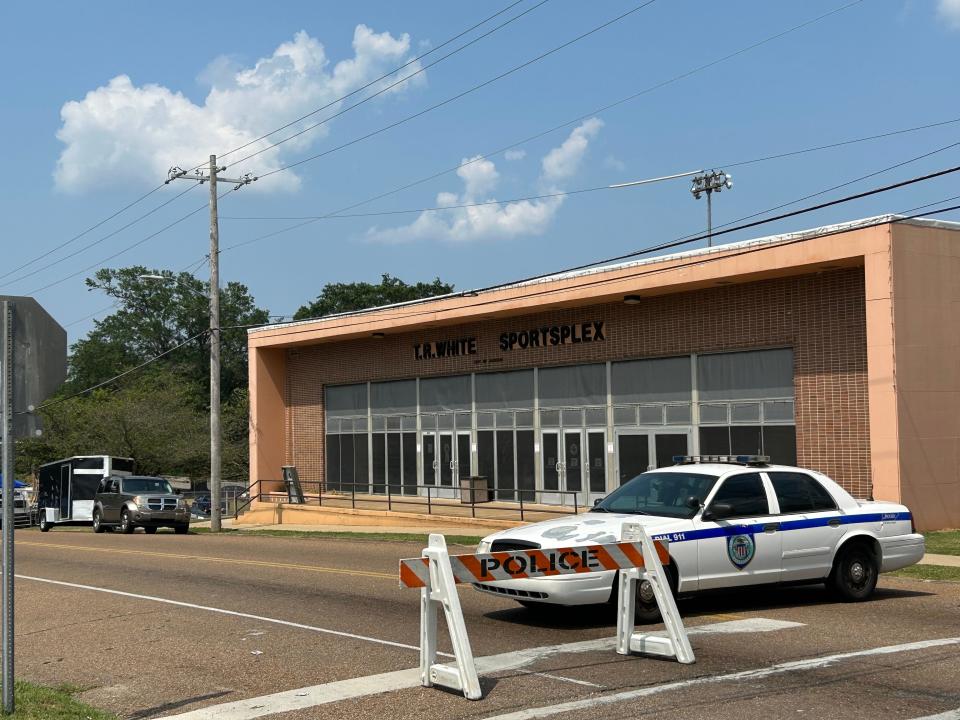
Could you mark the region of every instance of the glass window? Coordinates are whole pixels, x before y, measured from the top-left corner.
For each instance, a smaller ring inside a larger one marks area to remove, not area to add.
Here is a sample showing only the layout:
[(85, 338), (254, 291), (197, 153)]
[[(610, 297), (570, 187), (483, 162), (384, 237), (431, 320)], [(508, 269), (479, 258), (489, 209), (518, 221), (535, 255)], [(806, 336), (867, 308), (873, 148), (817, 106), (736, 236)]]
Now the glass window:
[(701, 427), (699, 430), (699, 453), (702, 455), (725, 455), (730, 454), (729, 428), (725, 427)]
[(781, 513), (797, 513), (836, 510), (836, 505), (832, 497), (822, 485), (814, 478), (804, 473), (778, 471), (768, 473), (773, 485), (779, 504)]
[(763, 455), (763, 441), (762, 428), (758, 425), (741, 426), (736, 425), (730, 427), (730, 438), (731, 442), (730, 453), (736, 455)]
[(765, 426), (763, 430), (764, 444), (764, 454), (768, 455), (773, 463), (792, 466), (797, 466), (796, 428), (790, 424), (783, 426)]
[[(354, 435), (350, 434), (342, 434), (339, 436), (340, 442), (340, 482), (341, 488), (350, 491), (352, 486), (355, 482), (355, 477), (354, 456), (355, 450)], [(363, 491), (358, 486), (357, 491)]]
[(583, 410), (561, 410), (561, 416), (562, 424), (566, 427), (578, 427), (583, 425)]
[(699, 406), (701, 423), (719, 423), (726, 424), (728, 421), (728, 404), (700, 404)]
[(790, 400), (782, 401), (768, 401), (763, 403), (764, 421), (769, 422), (785, 421), (790, 422), (794, 422), (794, 402)]
[(669, 405), (665, 406), (666, 419), (666, 423), (671, 424), (689, 424), (691, 421), (691, 405), (686, 404), (684, 405)]
[(516, 435), (517, 486), (521, 491), (523, 501), (535, 501), (534, 431), (530, 430), (517, 430)]
[[(386, 478), (387, 474), (385, 444), (387, 436), (383, 433), (374, 433), (372, 436), (372, 460), (373, 480), (372, 491), (375, 493), (386, 493)], [(363, 491), (358, 486), (357, 491)]]
[(692, 359), (688, 356), (616, 362), (611, 364), (611, 380), (613, 401), (619, 403), (640, 403), (686, 401), (691, 400), (692, 386), (690, 363)]
[(393, 416), (386, 418), (387, 426), (387, 430), (400, 430), (401, 426), (401, 418), (396, 416)]
[(477, 413), (477, 428), (494, 428), (494, 417), (493, 413), (486, 412), (488, 413)]
[(532, 411), (518, 411), (516, 414), (516, 423), (517, 427), (532, 427), (533, 423), (533, 415)]
[(653, 515), (682, 518), (692, 518), (698, 510), (690, 507), (686, 504), (689, 497), (706, 498), (716, 481), (718, 476), (698, 473), (676, 472), (646, 472), (635, 477), (612, 492), (594, 508), (591, 512), (606, 512)]
[(326, 437), (326, 470), (325, 474), (327, 489), (336, 491), (340, 489), (340, 452), (339, 435), (329, 434)]
[(698, 373), (698, 391), (702, 401), (794, 397), (793, 372), (793, 351), (789, 349), (766, 350), (702, 355), (697, 357)]
[(559, 411), (554, 410), (552, 411), (541, 411), (540, 417), (541, 419), (541, 425), (545, 427), (557, 427), (560, 423), (560, 416)]
[(372, 411), (376, 414), (409, 414), (417, 412), (416, 381), (412, 380), (372, 383), (370, 387)]
[(607, 415), (606, 408), (586, 408), (586, 424), (589, 426), (605, 426), (606, 424)]
[(639, 425), (660, 425), (664, 422), (663, 418), (664, 410), (662, 405), (647, 405), (643, 406), (639, 406)]
[(496, 412), (496, 427), (501, 428), (512, 428), (514, 424), (514, 413), (510, 412)]
[(417, 468), (416, 445), (416, 432), (403, 432), (402, 437), (403, 493), (412, 495), (417, 493)]
[(420, 407), (423, 412), (439, 412), (453, 410), (470, 410), (472, 402), (471, 379), (470, 375), (420, 379)]
[(606, 381), (606, 366), (601, 364), (544, 368), (539, 371), (539, 386), (540, 406), (544, 408), (568, 406), (605, 405), (607, 400)]
[(496, 435), (497, 499), (504, 500), (515, 500), (514, 445), (514, 434), (512, 430), (497, 430)]
[(534, 374), (533, 370), (476, 374), (475, 379), (476, 405), (477, 410), (493, 410), (515, 408), (532, 408), (534, 396)]
[(387, 471), (388, 485), (391, 493), (396, 494), (401, 491), (402, 469), (401, 446), (401, 433), (387, 433)]
[(742, 422), (749, 422), (756, 423), (760, 422), (760, 403), (735, 403), (731, 405), (731, 422), (739, 423)]
[(167, 480), (160, 478), (155, 478), (146, 477), (142, 478), (125, 478), (121, 480), (122, 493), (152, 493), (173, 494), (173, 489)]
[(325, 391), (325, 410), (329, 417), (367, 415), (367, 387), (365, 383), (351, 385), (335, 386), (326, 386)]
[(743, 473), (727, 478), (717, 491), (711, 502), (711, 506), (719, 504), (725, 504), (730, 506), (732, 512), (724, 515), (724, 519), (732, 517), (743, 517), (769, 514), (769, 506), (760, 473)]
[(636, 425), (636, 407), (614, 407), (614, 425)]
[(495, 488), (495, 462), (494, 439), (494, 432), (490, 430), (485, 431), (478, 431), (477, 436), (477, 451), (478, 475), (487, 478), (488, 488)]

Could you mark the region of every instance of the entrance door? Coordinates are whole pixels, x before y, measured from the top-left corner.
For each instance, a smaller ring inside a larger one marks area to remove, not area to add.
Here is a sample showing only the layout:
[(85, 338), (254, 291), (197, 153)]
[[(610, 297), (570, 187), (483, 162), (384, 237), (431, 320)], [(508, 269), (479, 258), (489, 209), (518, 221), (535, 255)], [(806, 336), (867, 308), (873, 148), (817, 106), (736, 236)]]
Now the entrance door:
[(561, 489), (560, 481), (562, 462), (560, 455), (560, 448), (559, 431), (553, 430), (544, 430), (541, 435), (542, 457), (542, 484), (543, 492), (536, 500), (540, 502), (556, 504), (560, 502), (560, 496), (557, 491)]
[(450, 432), (440, 432), (438, 436), (438, 449), (439, 489), (435, 496), (451, 498), (454, 496), (454, 483), (455, 463), (454, 434)]
[(623, 430), (617, 433), (617, 458), (618, 468), (617, 473), (618, 485), (622, 485), (636, 476), (651, 468), (650, 459), (650, 438), (649, 433), (641, 431)]
[(617, 437), (618, 485), (622, 485), (640, 473), (660, 467), (675, 465), (673, 458), (679, 455), (687, 455), (689, 451), (690, 430), (685, 429), (667, 431), (657, 430), (619, 430)]
[(606, 491), (606, 437), (604, 429), (565, 429), (561, 430), (545, 430), (541, 433), (543, 492), (539, 499), (544, 503), (571, 505), (575, 503), (581, 507), (591, 506), (594, 500), (603, 497)]
[(439, 489), (429, 491), (432, 497), (450, 498), (459, 497), (459, 481), (461, 477), (465, 478), (471, 476), (471, 437), (469, 431), (451, 432), (423, 433), (423, 468), (425, 485), (437, 484)]
[(63, 465), (60, 469), (60, 484), (59, 507), (61, 520), (67, 520), (71, 518), (71, 502), (70, 483), (71, 469), (70, 465)]
[(453, 482), (456, 493), (459, 494), (460, 478), (464, 479), (471, 476), (471, 439), (470, 432), (466, 431), (461, 431), (456, 433), (456, 451), (454, 461), (454, 473)]

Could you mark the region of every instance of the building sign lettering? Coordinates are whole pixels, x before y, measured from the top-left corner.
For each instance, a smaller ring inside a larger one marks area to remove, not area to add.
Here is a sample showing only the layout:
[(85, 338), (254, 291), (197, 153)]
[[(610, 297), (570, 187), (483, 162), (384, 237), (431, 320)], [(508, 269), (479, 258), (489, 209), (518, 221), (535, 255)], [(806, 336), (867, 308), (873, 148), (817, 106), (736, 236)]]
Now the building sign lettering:
[(433, 359), (471, 355), (477, 355), (477, 342), (475, 337), (420, 343), (414, 345), (415, 356), (417, 360)]
[(549, 347), (570, 344), (588, 343), (605, 340), (605, 323), (601, 321), (593, 321), (574, 324), (549, 326), (500, 334), (499, 345), (501, 350), (510, 351), (517, 348), (524, 349), (535, 347)]

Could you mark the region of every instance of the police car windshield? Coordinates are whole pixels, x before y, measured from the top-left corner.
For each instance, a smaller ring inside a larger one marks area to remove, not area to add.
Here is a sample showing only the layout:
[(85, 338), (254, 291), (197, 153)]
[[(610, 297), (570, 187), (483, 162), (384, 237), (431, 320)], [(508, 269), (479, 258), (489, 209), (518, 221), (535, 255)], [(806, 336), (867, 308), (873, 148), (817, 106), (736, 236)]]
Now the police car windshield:
[(699, 473), (675, 472), (647, 472), (635, 477), (607, 496), (595, 507), (594, 511), (686, 518), (694, 517), (697, 510), (688, 506), (687, 501), (692, 496), (697, 498), (702, 502), (707, 496), (717, 480), (718, 476)]

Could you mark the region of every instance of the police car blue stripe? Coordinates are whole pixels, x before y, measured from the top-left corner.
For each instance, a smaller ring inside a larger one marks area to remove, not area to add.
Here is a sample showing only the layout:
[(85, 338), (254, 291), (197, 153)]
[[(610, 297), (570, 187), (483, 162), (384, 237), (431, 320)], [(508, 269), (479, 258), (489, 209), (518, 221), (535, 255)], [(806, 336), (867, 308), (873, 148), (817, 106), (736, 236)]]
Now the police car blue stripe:
[(840, 525), (862, 524), (885, 521), (909, 521), (912, 517), (911, 512), (899, 512), (897, 513), (877, 513), (850, 515), (834, 515), (793, 520), (777, 521), (773, 515), (767, 522), (747, 524), (733, 524), (726, 526), (652, 535), (652, 539), (663, 539), (672, 542), (683, 542), (692, 540), (705, 539), (743, 534), (756, 534), (763, 533), (768, 525), (777, 524), (780, 532), (826, 526), (833, 521), (839, 521)]

